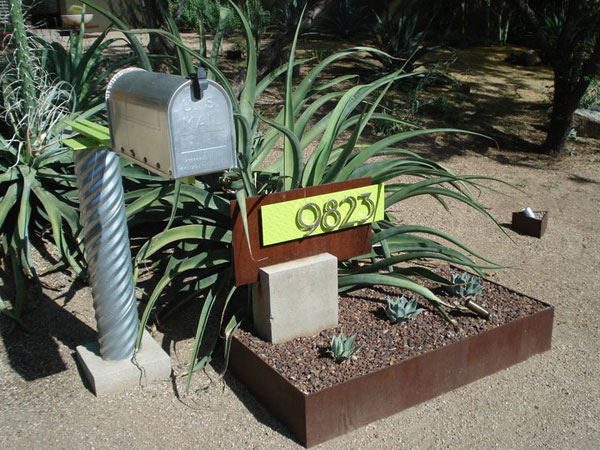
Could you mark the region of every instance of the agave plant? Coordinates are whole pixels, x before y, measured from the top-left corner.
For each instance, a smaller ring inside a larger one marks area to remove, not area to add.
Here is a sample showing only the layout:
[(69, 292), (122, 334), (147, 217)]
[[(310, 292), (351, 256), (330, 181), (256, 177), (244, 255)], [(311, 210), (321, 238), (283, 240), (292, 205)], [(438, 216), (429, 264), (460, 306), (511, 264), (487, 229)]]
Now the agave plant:
[(336, 5), (329, 17), (327, 17), (324, 24), (326, 29), (332, 32), (338, 36), (345, 39), (352, 38), (356, 41), (362, 35), (368, 32), (372, 27), (372, 15), (367, 6), (359, 4), (354, 0), (337, 0)]
[(419, 307), (416, 298), (411, 298), (409, 299), (402, 295), (393, 300), (388, 295), (386, 302), (385, 313), (389, 320), (393, 323), (403, 322), (420, 314), (424, 309)]
[(356, 334), (346, 337), (343, 332), (340, 332), (340, 335), (336, 336), (335, 333), (332, 337), (329, 348), (326, 352), (332, 356), (336, 363), (340, 363), (348, 359), (354, 355), (358, 351), (359, 351), (362, 345), (355, 346), (354, 343), (356, 338)]
[(397, 15), (393, 15), (388, 11), (384, 16), (376, 16), (375, 34), (377, 47), (382, 49), (393, 57), (388, 59), (378, 58), (384, 67), (390, 70), (400, 67), (407, 71), (412, 71), (415, 67), (412, 62), (427, 51), (422, 45), (425, 37), (425, 31), (418, 31), (417, 27), (419, 16), (410, 12), (412, 11), (406, 11)]
[(297, 28), (301, 22), (303, 11), (307, 4), (307, 0), (286, 0), (282, 5), (275, 9), (273, 17), (272, 26), (275, 29), (281, 32), (286, 33)]
[(451, 274), (451, 282), (452, 284), (445, 287), (448, 292), (452, 295), (459, 296), (460, 298), (464, 298), (468, 297), (473, 298), (479, 295), (483, 289), (480, 278), (472, 275), (466, 272), (459, 274)]
[[(320, 82), (319, 74), (342, 59), (364, 54), (384, 54), (379, 50), (361, 47), (333, 53), (315, 65), (297, 85), (292, 84), (292, 77), (299, 26), (293, 41), (288, 62), (261, 80), (257, 81), (257, 54), (250, 25), (236, 4), (230, 1), (230, 7), (240, 16), (246, 40), (246, 75), (243, 88), (238, 98), (227, 79), (216, 65), (182, 43), (175, 30), (139, 30), (135, 32), (157, 32), (170, 39), (180, 52), (206, 67), (231, 97), (237, 128), (239, 168), (225, 173), (219, 178), (202, 176), (191, 183), (165, 183), (144, 188), (127, 202), (130, 221), (158, 220), (166, 224), (165, 230), (153, 236), (140, 250), (136, 258), (136, 268), (150, 257), (162, 266), (162, 275), (149, 296), (142, 318), (142, 329), (168, 286), (183, 278), (185, 292), (177, 303), (203, 297), (203, 303), (190, 364), (190, 373), (203, 367), (210, 359), (211, 350), (196, 361), (209, 318), (213, 314), (220, 316), (235, 298), (235, 287), (231, 286), (232, 261), (229, 211), (231, 198), (236, 198), (245, 217), (245, 198), (254, 195), (370, 176), (375, 184), (386, 182), (386, 208), (414, 196), (426, 195), (434, 197), (446, 208), (448, 198), (463, 202), (495, 222), (469, 190), (492, 178), (457, 175), (439, 164), (421, 157), (398, 146), (410, 139), (432, 133), (462, 131), (448, 128), (426, 130), (412, 129), (375, 141), (362, 141), (362, 135), (371, 120), (402, 121), (378, 111), (378, 106), (392, 83), (413, 75), (397, 71), (371, 82), (359, 84), (351, 74)], [(415, 281), (416, 275), (447, 284), (447, 280), (421, 267), (411, 266), (411, 262), (430, 258), (470, 267), (476, 272), (487, 267), (500, 267), (448, 235), (428, 227), (395, 224), (391, 215), (386, 215), (386, 219), (374, 225), (372, 252), (365, 257), (344, 262), (339, 266), (339, 286), (342, 291), (366, 285), (390, 285), (418, 293), (428, 300), (452, 323), (448, 310), (466, 311), (466, 307), (449, 304)], [(260, 113), (256, 103), (275, 79), (285, 75), (284, 104), (280, 112), (268, 117)], [(225, 336), (230, 336), (240, 322), (235, 314), (225, 328)], [(130, 39), (134, 38), (132, 31), (127, 31)], [(283, 148), (278, 146), (283, 137)]]

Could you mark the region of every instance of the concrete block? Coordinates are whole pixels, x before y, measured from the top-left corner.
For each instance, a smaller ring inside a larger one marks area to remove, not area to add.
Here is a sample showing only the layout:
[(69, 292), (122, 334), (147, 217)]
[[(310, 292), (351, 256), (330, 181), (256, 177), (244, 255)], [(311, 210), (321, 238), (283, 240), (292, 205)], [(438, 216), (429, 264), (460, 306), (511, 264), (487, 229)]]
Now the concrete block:
[(253, 285), (253, 316), (255, 330), (262, 339), (275, 343), (281, 343), (298, 337), (313, 336), (325, 329), (336, 327), (338, 323), (338, 303), (337, 258), (330, 254), (324, 253), (318, 255), (265, 267), (260, 270), (258, 282)]
[(575, 111), (573, 118), (573, 123), (579, 137), (600, 138), (600, 111), (589, 109), (582, 109), (580, 108)]
[(137, 355), (135, 364), (132, 360), (106, 361), (101, 358), (99, 351), (99, 344), (96, 342), (76, 347), (76, 352), (80, 362), (96, 396), (104, 395), (134, 388), (139, 385), (145, 385), (156, 380), (169, 378), (171, 373), (170, 357), (151, 336), (144, 330), (141, 349)]

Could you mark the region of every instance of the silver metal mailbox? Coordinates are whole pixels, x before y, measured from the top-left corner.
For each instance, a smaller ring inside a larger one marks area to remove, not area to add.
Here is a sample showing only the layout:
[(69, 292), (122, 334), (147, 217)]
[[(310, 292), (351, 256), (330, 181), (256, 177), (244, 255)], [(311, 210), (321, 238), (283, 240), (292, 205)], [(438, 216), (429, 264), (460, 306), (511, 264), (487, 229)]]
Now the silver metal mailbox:
[(169, 178), (179, 178), (223, 171), (237, 166), (232, 101), (223, 88), (213, 81), (205, 80), (200, 100), (194, 93), (191, 79), (178, 76), (150, 72), (136, 68), (128, 68), (117, 73), (110, 81), (106, 93), (109, 124), (113, 149), (151, 171)]

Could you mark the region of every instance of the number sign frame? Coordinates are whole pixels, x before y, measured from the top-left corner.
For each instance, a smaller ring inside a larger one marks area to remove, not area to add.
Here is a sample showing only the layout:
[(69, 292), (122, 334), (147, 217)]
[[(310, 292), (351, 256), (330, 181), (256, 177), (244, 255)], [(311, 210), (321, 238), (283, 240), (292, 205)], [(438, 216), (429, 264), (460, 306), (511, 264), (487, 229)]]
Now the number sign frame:
[(262, 207), (283, 202), (365, 187), (371, 185), (371, 178), (358, 179), (277, 193), (246, 199), (246, 209), (249, 233), (249, 238), (252, 251), (248, 247), (240, 211), (236, 201), (231, 201), (231, 211), (233, 234), (233, 250), (236, 286), (257, 282), (260, 268), (327, 252), (342, 260), (366, 254), (371, 251), (371, 224), (358, 225), (348, 228), (317, 235), (312, 235), (270, 245), (264, 245), (262, 238), (262, 223), (261, 211)]
[(262, 244), (266, 246), (270, 245), (336, 231), (382, 220), (384, 215), (384, 186), (380, 184), (339, 191), (266, 205), (261, 208)]

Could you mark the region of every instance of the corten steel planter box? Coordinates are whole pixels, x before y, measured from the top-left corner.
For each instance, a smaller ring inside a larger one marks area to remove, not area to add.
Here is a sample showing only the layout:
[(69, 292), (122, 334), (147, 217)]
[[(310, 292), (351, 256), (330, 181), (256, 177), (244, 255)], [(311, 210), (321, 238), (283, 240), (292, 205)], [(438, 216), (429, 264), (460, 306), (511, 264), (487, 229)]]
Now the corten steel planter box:
[(541, 215), (541, 218), (531, 218), (527, 216), (521, 211), (512, 213), (512, 228), (516, 231), (536, 237), (541, 238), (546, 231), (548, 219), (548, 211), (533, 211), (537, 215)]
[(451, 344), (402, 361), (398, 363), (311, 394), (304, 394), (234, 336), (232, 343), (229, 366), (236, 377), (243, 382), (250, 392), (284, 423), (301, 444), (308, 447), (318, 444), (379, 419), (383, 418), (523, 361), (531, 356), (550, 350), (554, 310), (552, 306), (539, 302), (548, 307), (538, 312)]

